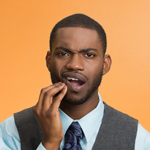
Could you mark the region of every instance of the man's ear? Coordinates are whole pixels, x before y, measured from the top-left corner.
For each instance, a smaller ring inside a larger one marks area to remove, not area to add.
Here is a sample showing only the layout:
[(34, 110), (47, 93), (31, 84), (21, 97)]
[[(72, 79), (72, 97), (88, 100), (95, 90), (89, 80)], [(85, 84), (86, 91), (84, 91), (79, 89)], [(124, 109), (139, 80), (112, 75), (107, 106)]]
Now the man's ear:
[(112, 61), (110, 55), (108, 54), (107, 53), (104, 57), (103, 71), (103, 75), (105, 75), (110, 69)]
[(46, 64), (49, 71), (50, 71), (50, 67), (51, 59), (51, 52), (49, 51), (47, 51), (46, 60)]

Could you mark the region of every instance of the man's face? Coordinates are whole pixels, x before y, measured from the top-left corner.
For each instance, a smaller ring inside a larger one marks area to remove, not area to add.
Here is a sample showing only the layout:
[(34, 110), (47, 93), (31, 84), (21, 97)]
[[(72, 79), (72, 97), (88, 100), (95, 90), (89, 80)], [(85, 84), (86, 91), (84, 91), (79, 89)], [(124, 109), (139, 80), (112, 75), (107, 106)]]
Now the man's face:
[(84, 28), (76, 27), (64, 27), (66, 28), (61, 28), (57, 30), (56, 34), (56, 38), (52, 45), (50, 60), (50, 66), (49, 68), (51, 75), (52, 82), (55, 83), (60, 81), (65, 83), (66, 84), (68, 89), (65, 97), (64, 100), (65, 101), (72, 104), (81, 104), (87, 101), (91, 96), (95, 94), (97, 95), (98, 89), (98, 87), (100, 84), (103, 72), (103, 50), (97, 32), (94, 30)]

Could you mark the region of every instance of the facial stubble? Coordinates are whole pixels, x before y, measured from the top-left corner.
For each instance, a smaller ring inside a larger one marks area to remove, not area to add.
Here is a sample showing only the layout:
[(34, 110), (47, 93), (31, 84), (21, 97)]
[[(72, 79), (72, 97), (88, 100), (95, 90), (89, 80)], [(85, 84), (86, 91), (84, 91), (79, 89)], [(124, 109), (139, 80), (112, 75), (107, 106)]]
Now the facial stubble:
[[(66, 95), (68, 94), (65, 95), (62, 101), (64, 101), (69, 104), (74, 105), (80, 105), (84, 103), (89, 100), (94, 93), (98, 88), (100, 86), (103, 74), (103, 71), (99, 71), (101, 72), (97, 73), (92, 82), (90, 87), (88, 89), (86, 93), (82, 95), (84, 96), (80, 97), (80, 99), (76, 99), (70, 98)], [(50, 70), (51, 80), (53, 84), (57, 82), (60, 82), (60, 79), (54, 74), (52, 70)]]

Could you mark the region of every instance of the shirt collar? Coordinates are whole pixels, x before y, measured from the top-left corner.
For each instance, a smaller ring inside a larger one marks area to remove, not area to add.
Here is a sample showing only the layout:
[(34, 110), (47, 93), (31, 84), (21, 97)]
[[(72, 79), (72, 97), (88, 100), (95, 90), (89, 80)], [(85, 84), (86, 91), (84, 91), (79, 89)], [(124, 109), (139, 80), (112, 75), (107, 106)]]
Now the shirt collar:
[(65, 135), (66, 132), (70, 125), (74, 120), (71, 118), (59, 108), (59, 111), (62, 124), (63, 128), (63, 134)]
[(60, 116), (62, 123), (64, 136), (68, 128), (73, 121), (78, 121), (78, 122), (80, 125), (83, 131), (87, 142), (88, 142), (93, 135), (98, 130), (96, 130), (99, 126), (102, 121), (104, 110), (104, 105), (101, 98), (100, 94), (98, 92), (99, 102), (96, 108), (86, 115), (80, 119), (78, 120), (74, 120), (71, 118), (66, 114), (59, 108)]

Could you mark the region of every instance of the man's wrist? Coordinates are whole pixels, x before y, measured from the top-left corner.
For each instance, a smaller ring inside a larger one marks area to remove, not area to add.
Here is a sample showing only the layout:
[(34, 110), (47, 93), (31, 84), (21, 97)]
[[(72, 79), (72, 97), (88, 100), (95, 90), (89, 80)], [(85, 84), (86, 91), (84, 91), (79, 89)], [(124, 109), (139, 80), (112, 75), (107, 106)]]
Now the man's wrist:
[(60, 142), (49, 142), (43, 141), (42, 144), (46, 149), (47, 150), (58, 150), (60, 145)]

